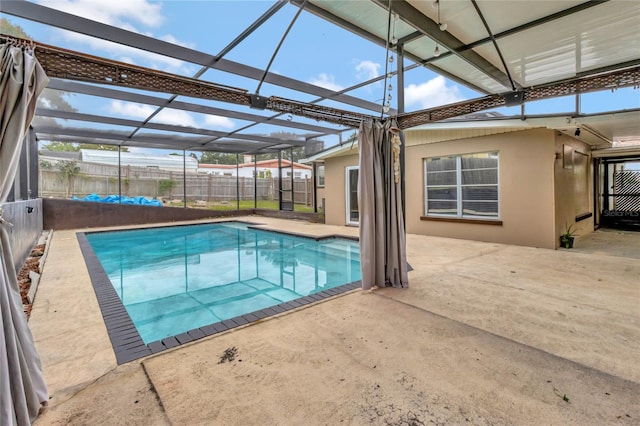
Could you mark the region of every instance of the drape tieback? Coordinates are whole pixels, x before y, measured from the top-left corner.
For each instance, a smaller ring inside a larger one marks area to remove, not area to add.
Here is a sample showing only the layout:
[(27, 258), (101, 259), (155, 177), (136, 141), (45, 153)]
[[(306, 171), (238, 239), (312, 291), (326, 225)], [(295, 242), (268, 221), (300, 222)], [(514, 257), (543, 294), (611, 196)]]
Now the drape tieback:
[(400, 147), (402, 143), (400, 138), (398, 134), (394, 133), (391, 140), (393, 145), (392, 150), (393, 148), (393, 156), (394, 176), (394, 180), (396, 184), (400, 182), (400, 161), (399, 157), (400, 153)]

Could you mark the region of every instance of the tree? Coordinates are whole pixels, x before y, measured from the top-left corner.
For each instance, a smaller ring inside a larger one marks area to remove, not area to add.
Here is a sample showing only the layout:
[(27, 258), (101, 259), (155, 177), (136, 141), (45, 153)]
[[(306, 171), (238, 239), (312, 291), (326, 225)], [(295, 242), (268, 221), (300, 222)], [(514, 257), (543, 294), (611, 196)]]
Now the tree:
[(21, 27), (17, 25), (12, 24), (10, 21), (5, 18), (0, 18), (0, 32), (6, 35), (27, 39), (31, 39)]
[[(92, 149), (97, 150), (114, 151), (118, 151), (118, 146), (116, 145), (96, 144), (84, 143), (80, 143), (78, 146), (79, 149)], [(124, 146), (126, 147), (120, 147), (120, 151), (123, 152), (129, 152), (129, 151), (128, 147)]]
[(75, 161), (59, 161), (56, 165), (59, 171), (63, 178), (68, 180), (73, 176), (77, 175), (81, 169), (77, 165)]
[[(305, 141), (305, 145), (293, 147), (293, 158), (296, 162), (301, 159), (308, 157), (324, 149), (324, 141), (312, 139)], [(284, 132), (273, 132), (268, 136), (280, 139), (287, 140), (300, 140), (301, 136), (295, 133), (288, 132), (282, 131)], [(261, 154), (261, 160), (273, 159), (277, 159), (277, 153)], [(291, 152), (288, 148), (282, 151), (282, 158), (285, 159), (290, 160)]]
[(60, 151), (69, 152), (78, 152), (80, 148), (77, 144), (72, 143), (68, 142), (63, 142), (53, 141), (43, 146), (44, 150), (60, 152)]
[[(52, 151), (77, 152), (83, 149), (103, 150), (110, 151), (117, 151), (119, 146), (115, 145), (94, 144), (86, 143), (73, 143), (67, 142), (53, 141), (41, 147), (45, 150)], [(128, 147), (121, 147), (121, 152), (128, 152)]]
[(236, 154), (232, 154), (207, 151), (202, 153), (199, 162), (207, 164), (236, 164)]
[(80, 170), (75, 161), (61, 161), (56, 164), (57, 169), (58, 168), (62, 182), (67, 181), (67, 186), (65, 192), (65, 196), (68, 197), (73, 194), (74, 182), (74, 176), (79, 175)]
[(356, 141), (357, 141), (358, 133), (357, 131), (354, 131), (348, 138), (345, 143), (350, 143)]

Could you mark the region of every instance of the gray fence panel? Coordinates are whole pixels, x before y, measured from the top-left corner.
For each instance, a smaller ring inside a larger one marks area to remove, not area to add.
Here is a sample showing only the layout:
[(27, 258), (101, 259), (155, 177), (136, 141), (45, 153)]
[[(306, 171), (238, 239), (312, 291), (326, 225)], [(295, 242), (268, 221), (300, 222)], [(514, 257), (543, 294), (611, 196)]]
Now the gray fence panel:
[[(73, 172), (64, 173), (55, 165), (39, 168), (39, 184), (40, 196), (46, 198), (68, 198), (75, 196), (80, 198), (95, 193), (101, 196), (118, 194), (120, 188), (118, 184), (118, 166), (79, 162), (75, 162), (77, 169)], [(218, 176), (207, 174), (186, 173), (186, 195), (188, 201), (219, 202), (232, 202), (238, 200), (253, 200), (256, 195), (258, 200), (278, 200), (278, 178), (258, 178), (254, 184), (254, 177), (240, 177), (238, 182), (235, 176)], [(179, 172), (129, 166), (121, 169), (122, 180), (121, 185), (122, 194), (131, 197), (141, 196), (169, 200), (183, 200), (183, 174)], [(312, 181), (308, 179), (294, 179), (294, 203), (312, 206)], [(288, 178), (283, 180), (283, 186), (289, 188), (292, 182)]]

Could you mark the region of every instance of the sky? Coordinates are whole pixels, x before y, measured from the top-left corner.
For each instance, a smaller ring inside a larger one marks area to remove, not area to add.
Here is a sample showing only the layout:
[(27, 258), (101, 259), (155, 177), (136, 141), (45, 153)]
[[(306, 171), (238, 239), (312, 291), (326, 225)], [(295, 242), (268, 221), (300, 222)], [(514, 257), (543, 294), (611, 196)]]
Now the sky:
[[(213, 0), (190, 1), (108, 0), (37, 0), (36, 3), (180, 45), (216, 55), (272, 5), (273, 1)], [(358, 37), (307, 12), (302, 12), (290, 31), (272, 65), (270, 71), (334, 90), (340, 90), (384, 74), (387, 57), (384, 49)], [(20, 26), (37, 41), (77, 51), (191, 77), (201, 66), (47, 26), (6, 15), (2, 15), (11, 22)], [(405, 111), (413, 111), (478, 97), (482, 95), (419, 66), (405, 75)], [(288, 4), (224, 58), (262, 69), (266, 68), (280, 40), (298, 9)], [(141, 120), (145, 119), (157, 108), (150, 105), (103, 99), (78, 94), (65, 97), (71, 105), (81, 111), (99, 115)], [(225, 131), (237, 130), (251, 123), (219, 116), (193, 113), (166, 108), (151, 121)], [(612, 93), (606, 92), (584, 96), (582, 106), (585, 112), (640, 107), (639, 90), (625, 89)], [(574, 110), (575, 98), (569, 97), (527, 104), (527, 112), (531, 114), (556, 113)], [(258, 85), (257, 81), (209, 69), (202, 79), (245, 89), (254, 94)], [(347, 93), (381, 105), (386, 88), (379, 82)], [(312, 101), (314, 96), (301, 94), (264, 83), (259, 93), (268, 96), (274, 95), (306, 102)], [(178, 97), (183, 101), (266, 115), (271, 113), (205, 100)], [(247, 129), (247, 133), (267, 133), (283, 131), (282, 127), (263, 124)], [(498, 110), (506, 114), (520, 114), (518, 107)], [(327, 137), (326, 144), (331, 145), (339, 141), (334, 137)], [(288, 117), (294, 121), (317, 123), (297, 117)], [(66, 122), (68, 126), (80, 127), (88, 124)], [(396, 85), (395, 78), (386, 84)], [(168, 96), (147, 92), (155, 96)], [(335, 106), (328, 101), (324, 105)], [(392, 107), (397, 106), (392, 98)]]

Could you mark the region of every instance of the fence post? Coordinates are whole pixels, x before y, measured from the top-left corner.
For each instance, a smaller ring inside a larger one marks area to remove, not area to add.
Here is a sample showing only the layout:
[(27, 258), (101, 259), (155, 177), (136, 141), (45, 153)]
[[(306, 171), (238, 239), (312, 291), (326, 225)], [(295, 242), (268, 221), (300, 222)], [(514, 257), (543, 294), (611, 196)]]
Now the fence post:
[(271, 177), (273, 178), (269, 178), (268, 183), (268, 200), (274, 200), (273, 189), (275, 185), (275, 178)]
[(125, 169), (124, 194), (125, 196), (129, 196), (131, 195), (130, 190), (130, 184), (131, 166), (127, 165)]
[(70, 196), (74, 194), (74, 175), (70, 174), (72, 175), (69, 175), (69, 179), (68, 192), (69, 192), (66, 197), (66, 198), (70, 198)]
[[(174, 189), (173, 185), (171, 185), (169, 191), (169, 196), (172, 201), (174, 198)], [(172, 181), (173, 181), (173, 172), (171, 171), (169, 171), (169, 180)]]

